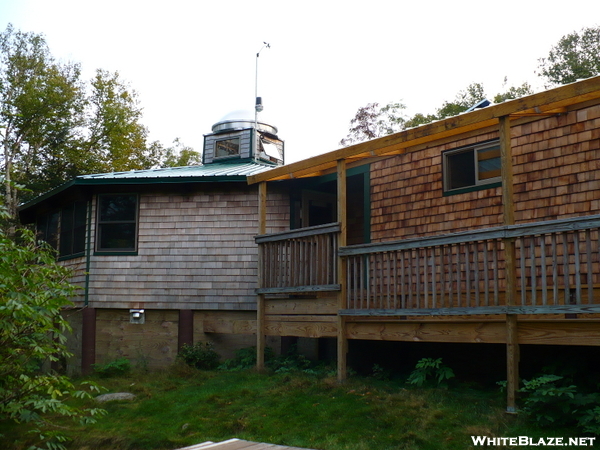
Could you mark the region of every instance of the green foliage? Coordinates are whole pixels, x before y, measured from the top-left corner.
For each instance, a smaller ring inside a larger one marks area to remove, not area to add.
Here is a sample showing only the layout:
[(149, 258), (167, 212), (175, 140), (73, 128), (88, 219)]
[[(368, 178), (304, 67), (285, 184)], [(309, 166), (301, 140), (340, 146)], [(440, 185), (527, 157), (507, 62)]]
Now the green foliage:
[[(256, 357), (257, 352), (256, 347), (252, 346), (253, 347), (247, 347), (237, 350), (234, 358), (226, 360), (219, 366), (219, 369), (229, 371), (237, 371), (251, 369), (256, 366)], [(275, 357), (273, 349), (269, 347), (265, 347), (265, 360), (267, 363)]]
[[(500, 103), (507, 100), (516, 99), (524, 96), (533, 94), (534, 93), (529, 83), (524, 83), (520, 86), (511, 86), (504, 92), (496, 94), (493, 99), (494, 103)], [(505, 85), (507, 80), (505, 77)]]
[(137, 93), (121, 80), (118, 72), (111, 73), (105, 70), (98, 69), (95, 78), (91, 81), (92, 92), (89, 100), (90, 110), (88, 126), (89, 136), (84, 144), (88, 153), (95, 155), (89, 165), (95, 165), (93, 172), (107, 172), (133, 170), (150, 168), (158, 165), (161, 155), (155, 153), (156, 147), (148, 146), (146, 140), (148, 132), (147, 128), (140, 123), (142, 112)]
[(374, 364), (372, 368), (372, 374), (373, 378), (380, 380), (389, 380), (391, 377), (391, 373), (390, 371), (385, 369), (379, 365), (378, 364)]
[[(321, 364), (315, 364), (297, 351), (295, 347), (287, 353), (283, 355), (275, 355), (273, 348), (265, 347), (265, 366), (270, 370), (275, 373), (281, 374), (286, 373), (301, 373), (307, 375), (325, 376), (332, 373), (331, 368)], [(237, 350), (235, 358), (224, 361), (219, 367), (220, 370), (231, 371), (240, 371), (254, 368), (256, 365), (256, 347), (248, 347)]]
[(49, 417), (66, 416), (85, 423), (92, 421), (104, 411), (96, 408), (78, 408), (70, 405), (67, 401), (72, 398), (85, 398), (98, 391), (98, 387), (93, 384), (82, 384), (79, 388), (68, 378), (44, 367), (72, 355), (67, 351), (65, 333), (71, 330), (61, 311), (70, 305), (68, 299), (75, 293), (75, 287), (68, 283), (69, 270), (56, 264), (54, 252), (44, 244), (37, 242), (33, 233), (27, 230), (18, 230), (15, 241), (8, 237), (5, 232), (0, 231), (0, 419), (24, 423), (36, 423), (40, 441), (51, 447), (62, 448), (61, 438), (54, 434)]
[[(200, 157), (198, 153), (176, 141), (175, 147), (166, 149), (159, 142), (147, 143), (148, 129), (141, 123), (142, 111), (136, 91), (120, 78), (118, 73), (99, 69), (90, 83), (83, 82), (79, 65), (59, 63), (54, 59), (43, 35), (20, 32), (10, 25), (0, 35), (0, 169), (4, 176), (2, 192), (10, 217), (16, 217), (17, 205), (53, 188), (80, 174), (153, 168), (162, 164), (195, 163)], [(30, 192), (16, 190), (11, 182), (17, 182), (27, 187)]]
[(80, 70), (78, 65), (57, 63), (52, 57), (43, 36), (14, 30), (11, 24), (0, 36), (0, 131), (2, 158), (2, 168), (6, 183), (4, 187), (5, 204), (11, 216), (15, 216), (18, 203), (17, 191), (8, 184), (12, 180), (25, 184), (35, 184), (34, 179), (45, 179), (51, 176), (47, 171), (72, 148), (74, 130), (81, 125), (84, 92), (79, 81)]
[[(548, 430), (540, 429), (524, 415), (506, 417), (505, 398), (496, 392), (456, 386), (451, 389), (404, 389), (396, 383), (353, 376), (340, 385), (335, 378), (307, 376), (301, 373), (259, 374), (252, 371), (196, 371), (183, 364), (177, 364), (175, 370), (162, 371), (103, 380), (110, 392), (133, 392), (137, 398), (128, 402), (111, 402), (104, 404), (110, 415), (93, 425), (77, 429), (73, 435), (72, 449), (116, 450), (135, 449), (171, 449), (189, 446), (206, 441), (221, 442), (234, 436), (240, 439), (305, 448), (336, 450), (434, 450), (464, 450), (472, 447), (471, 435), (548, 437)], [(22, 426), (8, 428), (0, 421), (0, 430), (13, 440), (19, 439), (23, 450), (29, 445)], [(573, 436), (573, 429), (557, 429), (551, 435)]]
[(131, 365), (129, 359), (125, 358), (120, 358), (113, 361), (109, 362), (105, 364), (93, 364), (94, 372), (103, 378), (107, 378), (127, 375), (131, 370)]
[[(196, 151), (182, 143), (178, 137), (174, 141), (172, 146), (156, 151), (164, 156), (160, 164), (163, 167), (178, 167), (196, 165), (202, 164), (202, 154)], [(153, 145), (161, 145), (155, 142)]]
[(423, 358), (416, 363), (415, 370), (412, 371), (407, 380), (408, 383), (421, 387), (426, 383), (435, 380), (439, 386), (455, 376), (453, 370), (443, 364), (441, 358), (436, 359), (430, 358)]
[(192, 345), (186, 344), (185, 343), (179, 351), (177, 357), (188, 365), (197, 369), (206, 370), (211, 370), (217, 368), (219, 365), (220, 355), (214, 350), (212, 342), (198, 342)]
[(347, 146), (364, 141), (388, 135), (402, 130), (404, 126), (404, 118), (401, 112), (406, 108), (402, 103), (394, 102), (381, 107), (376, 103), (372, 103), (368, 104), (364, 107), (359, 108), (355, 116), (350, 123), (350, 129), (348, 135), (340, 141), (340, 145)]
[(600, 74), (600, 27), (593, 27), (589, 28), (583, 28), (580, 33), (574, 32), (563, 36), (556, 45), (552, 47), (547, 57), (539, 59), (539, 75), (544, 78), (552, 85), (557, 85), (571, 83), (581, 78), (588, 78)]
[(600, 400), (600, 393), (581, 393), (576, 386), (568, 382), (561, 376), (550, 374), (546, 374), (530, 380), (523, 380), (523, 386), (519, 391), (524, 397), (522, 410), (542, 427), (557, 426), (575, 426), (587, 433), (600, 434), (600, 407), (596, 406)]

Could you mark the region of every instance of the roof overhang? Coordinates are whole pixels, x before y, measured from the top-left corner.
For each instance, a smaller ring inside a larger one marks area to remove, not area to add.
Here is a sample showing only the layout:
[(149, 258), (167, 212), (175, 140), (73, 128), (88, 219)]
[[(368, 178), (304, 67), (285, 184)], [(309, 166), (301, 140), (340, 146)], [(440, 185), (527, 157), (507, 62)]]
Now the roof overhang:
[(253, 184), (261, 182), (318, 176), (330, 173), (335, 170), (338, 160), (345, 160), (347, 164), (366, 162), (370, 159), (385, 157), (406, 153), (412, 147), (498, 125), (500, 117), (518, 118), (559, 114), (566, 112), (570, 106), (593, 100), (600, 99), (600, 76), (588, 79), (517, 99), (512, 100), (424, 125), (397, 133), (354, 145), (276, 168), (269, 171), (247, 177), (248, 183)]

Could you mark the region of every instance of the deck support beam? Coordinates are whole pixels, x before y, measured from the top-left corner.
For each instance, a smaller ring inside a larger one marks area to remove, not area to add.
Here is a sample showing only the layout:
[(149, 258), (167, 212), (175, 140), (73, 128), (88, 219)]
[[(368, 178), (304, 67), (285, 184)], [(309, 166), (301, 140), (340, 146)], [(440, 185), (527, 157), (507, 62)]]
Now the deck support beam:
[[(265, 367), (265, 349), (266, 345), (265, 328), (265, 294), (257, 294), (257, 301), (256, 340), (257, 355), (256, 366), (257, 371), (264, 371)], [(266, 234), (266, 223), (267, 183), (264, 181), (259, 183), (258, 192), (258, 217), (259, 227), (258, 234), (262, 235)], [(264, 262), (263, 247), (259, 245), (258, 264), (258, 287), (261, 288), (264, 286)]]
[[(347, 183), (346, 162), (343, 158), (337, 161), (337, 219), (340, 224), (340, 229), (338, 241), (338, 248), (347, 246)], [(347, 339), (345, 322), (345, 318), (338, 313), (337, 318), (337, 377), (340, 382), (344, 381), (347, 377)], [(341, 310), (346, 308), (346, 259), (338, 255), (337, 267), (338, 271), (338, 282), (340, 285), (340, 290), (338, 293), (338, 309)]]
[[(503, 222), (505, 226), (515, 224), (514, 209), (511, 133), (509, 116), (504, 116), (499, 118), (499, 135), (501, 159), (502, 192), (503, 214)], [(506, 317), (507, 372), (507, 412), (512, 413), (517, 412), (516, 401), (516, 394), (519, 383), (519, 373), (518, 369), (519, 359), (519, 350), (517, 326), (517, 316), (509, 313)], [(511, 306), (516, 305), (517, 284), (515, 238), (508, 238), (503, 240), (505, 248), (506, 292), (506, 305)]]

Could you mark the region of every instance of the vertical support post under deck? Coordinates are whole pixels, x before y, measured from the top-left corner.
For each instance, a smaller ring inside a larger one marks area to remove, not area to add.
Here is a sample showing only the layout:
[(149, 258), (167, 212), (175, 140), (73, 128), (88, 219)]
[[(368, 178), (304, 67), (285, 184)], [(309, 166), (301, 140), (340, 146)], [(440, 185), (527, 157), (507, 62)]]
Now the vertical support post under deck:
[[(501, 158), (502, 192), (503, 214), (503, 225), (511, 225), (515, 224), (514, 212), (513, 189), (512, 154), (510, 130), (510, 116), (504, 116), (500, 118), (499, 134)], [(516, 401), (516, 394), (519, 382), (519, 373), (518, 369), (519, 359), (518, 328), (516, 315), (508, 314), (506, 318), (507, 369), (507, 412), (512, 413), (517, 412)], [(504, 239), (505, 253), (506, 291), (506, 305), (516, 305), (516, 286), (517, 282), (516, 271), (516, 251), (514, 238)]]
[[(338, 242), (338, 248), (343, 247), (347, 245), (347, 194), (346, 163), (343, 159), (337, 161), (337, 219), (340, 224), (340, 232)], [(345, 320), (338, 312), (337, 321), (337, 377), (340, 382), (344, 381), (347, 376), (347, 342)], [(338, 256), (337, 272), (338, 282), (341, 286), (338, 296), (338, 310), (345, 309), (347, 282), (346, 259)]]
[(185, 345), (193, 345), (194, 316), (194, 311), (189, 309), (183, 309), (179, 311), (178, 336), (178, 351)]
[[(265, 367), (265, 316), (265, 294), (258, 294), (257, 299), (257, 311), (256, 330), (257, 342), (256, 340), (257, 355), (256, 370), (263, 371)], [(260, 182), (258, 189), (258, 217), (259, 227), (258, 234), (262, 235), (266, 234), (266, 214), (267, 192), (267, 182)], [(264, 257), (263, 246), (259, 246), (258, 261), (258, 288), (264, 287)]]
[(85, 307), (82, 311), (82, 349), (81, 370), (84, 375), (90, 374), (93, 371), (92, 366), (95, 362), (96, 356), (96, 312), (95, 308)]

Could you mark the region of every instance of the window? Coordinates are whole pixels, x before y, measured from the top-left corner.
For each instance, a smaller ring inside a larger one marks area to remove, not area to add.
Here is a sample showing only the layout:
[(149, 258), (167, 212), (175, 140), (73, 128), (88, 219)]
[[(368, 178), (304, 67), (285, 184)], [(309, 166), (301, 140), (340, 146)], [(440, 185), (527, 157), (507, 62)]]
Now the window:
[(36, 226), (39, 239), (46, 241), (52, 247), (57, 250), (59, 258), (65, 258), (84, 255), (85, 251), (86, 225), (87, 205), (86, 201), (82, 201), (69, 204), (60, 210), (45, 215), (38, 218)]
[(60, 211), (56, 211), (39, 217), (38, 217), (36, 225), (37, 235), (38, 239), (43, 240), (56, 250), (58, 249), (58, 243), (59, 223)]
[(86, 202), (76, 202), (60, 210), (60, 229), (59, 252), (59, 257), (63, 257), (83, 254), (85, 250), (86, 218), (87, 205)]
[(133, 194), (120, 195), (110, 194), (98, 195), (97, 245), (96, 250), (100, 252), (135, 252), (137, 248), (137, 206), (138, 202), (137, 195)]
[(219, 140), (215, 142), (215, 158), (236, 156), (240, 156), (240, 138), (231, 138), (227, 139)]
[(498, 141), (496, 141), (454, 150), (443, 153), (444, 187), (445, 192), (456, 192), (465, 188), (474, 188), (500, 182), (501, 170), (500, 148)]

